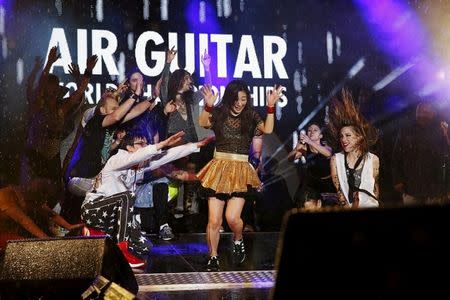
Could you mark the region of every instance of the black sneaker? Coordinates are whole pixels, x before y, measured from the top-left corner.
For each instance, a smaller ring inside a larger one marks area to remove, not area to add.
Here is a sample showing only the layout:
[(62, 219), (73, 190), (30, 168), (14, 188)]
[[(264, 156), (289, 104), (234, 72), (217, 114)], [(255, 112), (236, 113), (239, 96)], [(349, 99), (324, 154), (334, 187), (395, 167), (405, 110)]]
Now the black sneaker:
[(237, 243), (233, 242), (233, 259), (235, 263), (239, 264), (243, 263), (246, 257), (245, 253), (245, 249), (243, 240), (241, 240), (240, 243)]
[(215, 272), (219, 271), (219, 261), (217, 256), (213, 256), (208, 260), (207, 267), (207, 271), (210, 272)]

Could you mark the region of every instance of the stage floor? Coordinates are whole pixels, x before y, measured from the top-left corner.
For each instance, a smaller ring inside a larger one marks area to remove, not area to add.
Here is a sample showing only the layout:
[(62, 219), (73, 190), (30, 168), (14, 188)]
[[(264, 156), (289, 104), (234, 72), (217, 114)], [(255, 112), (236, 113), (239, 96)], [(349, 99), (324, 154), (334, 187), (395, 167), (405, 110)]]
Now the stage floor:
[(232, 264), (232, 233), (222, 233), (219, 245), (220, 272), (206, 272), (206, 265), (208, 257), (208, 251), (205, 234), (193, 233), (178, 234), (175, 239), (168, 241), (158, 240), (154, 234), (149, 236), (154, 244), (150, 263), (142, 273), (135, 274), (139, 285), (138, 298), (143, 299), (207, 299), (268, 299), (274, 284), (275, 273), (274, 269), (275, 259), (279, 237), (279, 232), (253, 232), (244, 234), (244, 239), (247, 256), (246, 261), (240, 266)]

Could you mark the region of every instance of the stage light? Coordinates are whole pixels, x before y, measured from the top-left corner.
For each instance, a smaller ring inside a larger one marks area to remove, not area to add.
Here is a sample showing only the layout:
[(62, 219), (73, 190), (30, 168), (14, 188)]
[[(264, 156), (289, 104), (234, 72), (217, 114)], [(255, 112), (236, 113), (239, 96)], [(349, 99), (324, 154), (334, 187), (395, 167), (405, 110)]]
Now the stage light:
[(372, 88), (374, 91), (378, 91), (382, 89), (397, 78), (415, 65), (415, 62), (408, 62), (408, 63), (395, 69), (385, 77), (373, 86)]

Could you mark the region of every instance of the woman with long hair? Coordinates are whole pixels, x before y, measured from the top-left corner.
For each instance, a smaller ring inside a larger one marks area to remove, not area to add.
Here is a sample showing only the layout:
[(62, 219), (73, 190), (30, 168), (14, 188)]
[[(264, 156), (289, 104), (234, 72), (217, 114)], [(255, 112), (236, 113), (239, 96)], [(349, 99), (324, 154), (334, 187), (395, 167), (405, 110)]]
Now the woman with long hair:
[(260, 187), (260, 181), (255, 170), (249, 162), (248, 157), (253, 137), (272, 133), (274, 125), (275, 104), (282, 95), (282, 87), (274, 87), (273, 91), (267, 93), (266, 101), (267, 105), (267, 116), (265, 122), (252, 107), (250, 93), (246, 83), (238, 80), (232, 80), (226, 88), (221, 102), (216, 109), (213, 105), (218, 95), (213, 95), (210, 87), (204, 87), (203, 92), (205, 103), (205, 107), (199, 118), (199, 126), (212, 129), (216, 137), (216, 146), (214, 157), (197, 175), (203, 187), (209, 191), (208, 206), (208, 223), (206, 231), (210, 257), (207, 266), (208, 271), (219, 271), (219, 263), (217, 250), (220, 237), (219, 229), (222, 224), (223, 211), (226, 203), (225, 217), (228, 224), (233, 233), (233, 255), (235, 263), (242, 263), (245, 259), (245, 251), (242, 234), (243, 226), (241, 215), (246, 196), (251, 190)]
[(378, 138), (378, 132), (362, 115), (354, 102), (351, 94), (348, 90), (344, 89), (341, 94), (341, 101), (337, 99), (333, 100), (330, 107), (328, 128), (330, 132), (331, 142), (343, 151), (335, 154), (331, 159), (330, 163), (332, 179), (337, 190), (340, 204), (345, 207), (379, 207), (379, 158), (368, 149), (375, 144)]

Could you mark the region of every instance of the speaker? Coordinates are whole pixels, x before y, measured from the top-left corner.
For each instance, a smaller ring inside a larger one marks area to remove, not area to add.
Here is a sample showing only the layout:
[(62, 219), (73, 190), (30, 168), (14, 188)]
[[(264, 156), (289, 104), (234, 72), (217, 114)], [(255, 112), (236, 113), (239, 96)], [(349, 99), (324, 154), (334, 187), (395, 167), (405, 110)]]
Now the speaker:
[(448, 294), (447, 283), (450, 266), (450, 205), (445, 206), (399, 207), (352, 210), (344, 210), (330, 209), (325, 211), (309, 212), (294, 209), (285, 216), (276, 259), (276, 283), (271, 295), (271, 299), (300, 299), (302, 295), (315, 298), (354, 299), (376, 299), (415, 298), (419, 297), (432, 298), (442, 293)]
[(126, 260), (117, 246), (109, 237), (90, 237), (88, 238), (39, 239), (28, 240), (10, 241), (6, 248), (0, 282), (1, 287), (0, 294), (7, 299), (44, 297), (53, 299), (66, 299), (70, 298), (79, 299), (81, 295), (91, 284), (96, 277), (100, 275), (133, 293), (137, 293), (138, 287), (134, 274)]

